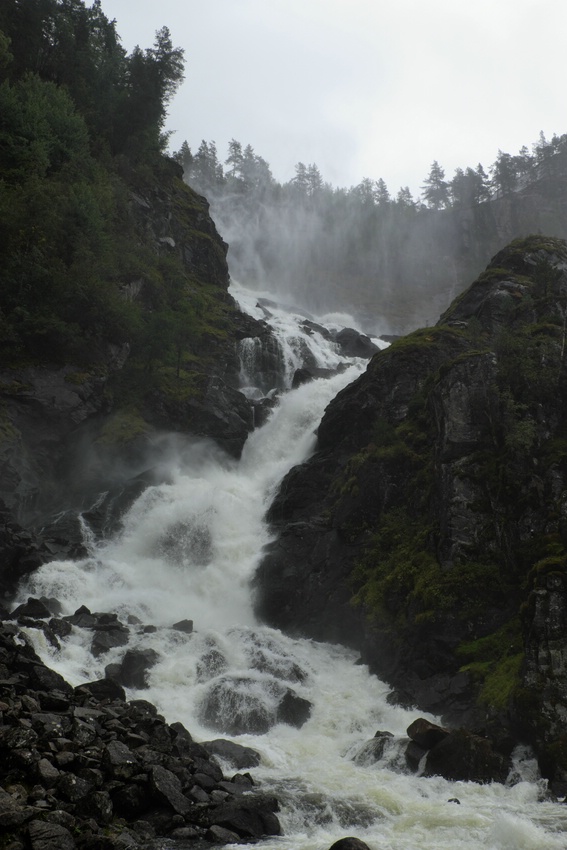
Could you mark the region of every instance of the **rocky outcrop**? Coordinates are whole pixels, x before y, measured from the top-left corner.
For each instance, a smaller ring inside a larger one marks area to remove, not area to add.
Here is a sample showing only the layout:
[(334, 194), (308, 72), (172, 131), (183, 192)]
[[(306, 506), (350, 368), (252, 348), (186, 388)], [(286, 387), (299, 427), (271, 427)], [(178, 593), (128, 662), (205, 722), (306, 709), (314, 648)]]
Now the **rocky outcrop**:
[(561, 705), (567, 699), (565, 606), (567, 473), (563, 434), (567, 423), (565, 355), (567, 302), (567, 246), (560, 240), (531, 236), (500, 252), (474, 284), (455, 301), (436, 326), (414, 332), (373, 357), (365, 374), (339, 394), (328, 408), (319, 428), (317, 450), (311, 459), (288, 474), (268, 513), (278, 537), (269, 546), (256, 578), (257, 611), (269, 624), (318, 639), (338, 641), (357, 648), (371, 668), (405, 694), (404, 702), (444, 715), (446, 722), (464, 724), (476, 732), (492, 735), (504, 751), (514, 739), (535, 743), (546, 776), (562, 781), (567, 764)]
[[(228, 454), (238, 457), (254, 423), (255, 407), (239, 390), (241, 376), (237, 343), (244, 339), (259, 339), (266, 348), (273, 344), (267, 325), (241, 313), (228, 291), (227, 249), (210, 217), (207, 202), (183, 183), (181, 168), (165, 157), (152, 173), (141, 175), (125, 160), (116, 167), (129, 201), (124, 213), (132, 249), (152, 258), (137, 280), (112, 281), (125, 304), (134, 304), (144, 324), (151, 322), (155, 312), (177, 301), (183, 293), (191, 302), (190, 313), (182, 321), (193, 321), (191, 337), (178, 352), (177, 365), (172, 365), (171, 339), (162, 328), (144, 355), (136, 338), (116, 345), (105, 340), (103, 327), (77, 362), (38, 362), (31, 356), (0, 370), (0, 497), (12, 513), (12, 520), (40, 529), (49, 515), (69, 507), (86, 507), (97, 491), (115, 489), (148, 468), (148, 455), (155, 457), (160, 434), (175, 432), (214, 439)], [(155, 259), (163, 278), (158, 297), (152, 268)], [(175, 310), (168, 306), (169, 322)]]
[[(214, 843), (235, 843), (280, 834), (276, 800), (260, 793), (249, 773), (226, 777), (213, 757), (178, 723), (168, 725), (152, 704), (143, 700), (127, 701), (121, 685), (106, 679), (72, 688), (61, 676), (45, 667), (16, 623), (1, 623), (0, 632), (0, 832), (11, 839), (10, 846), (40, 848), (116, 848), (145, 846), (160, 836), (183, 841), (201, 839)], [(229, 752), (236, 750), (241, 761), (246, 748), (225, 742)]]

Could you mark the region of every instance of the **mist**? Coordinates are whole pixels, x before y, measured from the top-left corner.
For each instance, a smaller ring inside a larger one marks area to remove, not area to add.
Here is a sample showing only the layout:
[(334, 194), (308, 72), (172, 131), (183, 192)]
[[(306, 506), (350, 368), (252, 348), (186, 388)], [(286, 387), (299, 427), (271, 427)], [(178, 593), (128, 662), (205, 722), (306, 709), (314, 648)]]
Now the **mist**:
[(359, 328), (370, 335), (403, 334), (419, 327), (435, 324), (453, 300), (482, 272), (494, 254), (514, 238), (538, 231), (564, 238), (567, 234), (567, 217), (560, 202), (563, 182), (567, 182), (567, 137), (555, 137), (549, 142), (542, 136), (531, 157), (525, 147), (516, 157), (500, 152), (490, 180), (481, 167), (459, 169), (452, 181), (445, 180), (443, 170), (430, 179), (424, 196), (427, 203), (414, 199), (407, 187), (392, 198), (384, 181), (365, 180), (350, 189), (338, 189), (325, 182), (316, 164), (297, 163), (295, 177), (283, 185), (273, 179), (268, 163), (251, 148), (232, 139), (224, 166), (220, 163), (214, 142), (203, 142), (194, 156), (186, 143), (175, 157), (184, 166), (185, 181), (208, 199), (219, 232), (229, 246), (228, 259), (232, 279), (258, 292), (268, 290), (283, 303), (320, 319), (328, 313), (349, 313)]

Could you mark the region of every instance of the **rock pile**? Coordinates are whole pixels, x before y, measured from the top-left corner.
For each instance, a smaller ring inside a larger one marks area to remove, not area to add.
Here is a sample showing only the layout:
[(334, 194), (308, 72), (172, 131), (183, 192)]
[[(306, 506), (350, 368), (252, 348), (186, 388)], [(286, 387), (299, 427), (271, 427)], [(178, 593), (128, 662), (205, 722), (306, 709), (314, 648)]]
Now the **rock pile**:
[[(244, 768), (258, 764), (258, 753), (235, 744), (211, 743), (209, 749), (195, 742), (181, 723), (167, 724), (155, 707), (145, 700), (126, 701), (124, 689), (115, 679), (98, 680), (75, 688), (43, 664), (17, 623), (0, 622), (0, 830), (6, 837), (3, 846), (12, 850), (75, 850), (110, 850), (148, 846), (158, 835), (181, 840), (202, 838), (217, 843), (252, 841), (264, 835), (280, 835), (277, 800), (259, 793), (249, 772), (226, 777), (212, 754), (219, 751), (226, 762)], [(33, 623), (29, 613), (18, 615)], [(95, 636), (109, 632), (93, 630)], [(90, 616), (84, 612), (74, 617)]]

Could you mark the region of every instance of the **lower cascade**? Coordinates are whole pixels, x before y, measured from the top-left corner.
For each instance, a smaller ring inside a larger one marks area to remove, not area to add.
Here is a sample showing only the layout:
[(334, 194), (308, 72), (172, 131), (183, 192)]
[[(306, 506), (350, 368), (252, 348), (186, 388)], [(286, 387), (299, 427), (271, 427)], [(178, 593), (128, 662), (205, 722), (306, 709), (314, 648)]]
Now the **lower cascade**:
[[(250, 435), (239, 462), (204, 439), (168, 459), (167, 482), (146, 488), (123, 517), (121, 528), (112, 538), (95, 541), (85, 520), (89, 556), (79, 561), (55, 561), (40, 568), (21, 589), (22, 602), (30, 596), (58, 599), (66, 616), (85, 606), (87, 610), (71, 619), (71, 630), (55, 648), (38, 629), (27, 630), (43, 660), (74, 686), (113, 674), (125, 684), (128, 698), (151, 701), (170, 723), (180, 722), (230, 770), (230, 741), (260, 755), (243, 764), (262, 793), (278, 797), (282, 835), (260, 840), (255, 846), (264, 850), (324, 850), (345, 836), (354, 836), (374, 850), (559, 850), (567, 846), (567, 807), (547, 799), (546, 787), (528, 750), (517, 749), (507, 782), (482, 784), (422, 775), (407, 764), (407, 728), (420, 716), (435, 724), (436, 718), (389, 703), (389, 687), (370, 674), (350, 649), (287, 636), (256, 622), (251, 584), (263, 547), (271, 540), (263, 517), (284, 475), (315, 449), (315, 430), (328, 402), (364, 369), (363, 359), (341, 356), (332, 334), (322, 335), (323, 326), (308, 319), (308, 331), (298, 329), (302, 322), (270, 304), (270, 322), (278, 330), (289, 387), (295, 371), (303, 366), (326, 375), (281, 394), (265, 423)], [(110, 612), (123, 627), (94, 630), (86, 624), (91, 612)], [(234, 292), (244, 306), (254, 311), (254, 299), (243, 291)], [(332, 328), (346, 324), (343, 319), (326, 323)]]

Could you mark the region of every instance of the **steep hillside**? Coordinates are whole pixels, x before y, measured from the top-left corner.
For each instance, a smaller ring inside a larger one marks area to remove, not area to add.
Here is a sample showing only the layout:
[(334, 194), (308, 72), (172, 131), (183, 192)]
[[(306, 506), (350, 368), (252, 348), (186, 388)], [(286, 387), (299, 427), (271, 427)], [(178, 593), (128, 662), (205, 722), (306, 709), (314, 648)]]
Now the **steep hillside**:
[(398, 689), (398, 698), (495, 736), (504, 748), (519, 739), (535, 742), (545, 774), (561, 780), (567, 779), (566, 741), (559, 708), (567, 696), (567, 680), (564, 666), (567, 571), (565, 352), (567, 312), (567, 244), (554, 238), (534, 237), (515, 242), (496, 256), (485, 271), (432, 328), (417, 330), (374, 357), (366, 373), (331, 402), (320, 426), (316, 455), (286, 476), (269, 515), (279, 535), (266, 554), (257, 577), (257, 611), (270, 624), (319, 639), (339, 641), (360, 648), (364, 660)]

